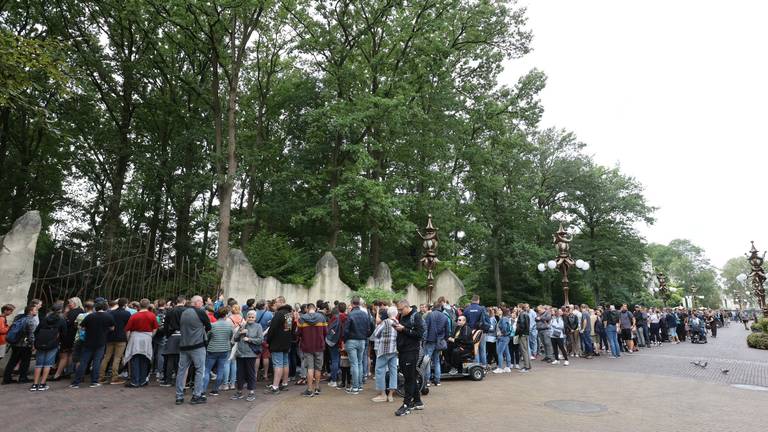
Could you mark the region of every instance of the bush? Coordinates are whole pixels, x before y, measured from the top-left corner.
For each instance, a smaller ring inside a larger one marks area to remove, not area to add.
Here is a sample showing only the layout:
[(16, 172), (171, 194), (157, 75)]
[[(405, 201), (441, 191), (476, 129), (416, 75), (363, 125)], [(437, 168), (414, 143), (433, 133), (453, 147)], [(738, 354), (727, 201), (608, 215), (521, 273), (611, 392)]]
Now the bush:
[(768, 318), (762, 318), (752, 325), (758, 327), (762, 332), (767, 333), (768, 333)]
[(759, 349), (768, 350), (768, 333), (752, 333), (747, 338), (747, 344), (750, 348), (754, 348)]
[(392, 292), (376, 287), (362, 287), (358, 291), (352, 295), (359, 295), (367, 304), (371, 304), (377, 300), (383, 300), (392, 302), (401, 299), (405, 297), (405, 293), (396, 291)]

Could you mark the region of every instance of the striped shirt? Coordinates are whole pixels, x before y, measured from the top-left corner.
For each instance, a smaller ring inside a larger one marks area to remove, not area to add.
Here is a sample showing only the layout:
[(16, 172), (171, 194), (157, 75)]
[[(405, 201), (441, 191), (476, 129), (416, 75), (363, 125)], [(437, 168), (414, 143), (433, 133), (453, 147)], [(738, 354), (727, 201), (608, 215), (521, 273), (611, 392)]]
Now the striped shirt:
[(373, 335), (375, 339), (375, 344), (374, 346), (377, 356), (394, 353), (397, 353), (397, 332), (393, 327), (394, 321), (391, 319), (386, 319), (380, 323), (378, 327), (375, 330)]
[(230, 341), (233, 335), (233, 329), (231, 321), (227, 320), (220, 320), (212, 324), (211, 330), (208, 333), (208, 344), (207, 351), (213, 353), (228, 352), (231, 348)]

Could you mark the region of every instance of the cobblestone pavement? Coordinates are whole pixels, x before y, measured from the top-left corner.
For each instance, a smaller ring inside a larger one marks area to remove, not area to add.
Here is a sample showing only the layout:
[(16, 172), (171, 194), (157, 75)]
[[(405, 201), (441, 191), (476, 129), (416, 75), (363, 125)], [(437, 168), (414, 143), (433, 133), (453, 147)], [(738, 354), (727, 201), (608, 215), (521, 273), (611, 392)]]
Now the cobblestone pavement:
[[(298, 431), (381, 430), (382, 420), (401, 422), (391, 424), (401, 430), (417, 428), (428, 431), (468, 429), (498, 430), (502, 427), (565, 428), (575, 431), (615, 430), (618, 424), (634, 430), (652, 430), (680, 426), (713, 429), (713, 425), (724, 425), (742, 431), (764, 430), (756, 422), (754, 412), (766, 412), (768, 392), (734, 388), (733, 384), (768, 386), (768, 352), (746, 348), (744, 327), (730, 326), (705, 345), (679, 344), (649, 349), (614, 360), (603, 357), (590, 360), (573, 358), (569, 367), (546, 365), (537, 361), (531, 374), (490, 374), (483, 382), (445, 381), (441, 387), (434, 387), (424, 399), (427, 409), (399, 419), (393, 416), (397, 403), (374, 404), (369, 399), (375, 395), (371, 383), (362, 395), (351, 396), (325, 386), (321, 398), (301, 398), (299, 387), (278, 396), (258, 394), (255, 403), (229, 401), (230, 391), (209, 399), (209, 404), (174, 406), (174, 390), (153, 385), (142, 389), (128, 389), (121, 386), (69, 389), (66, 382), (51, 383), (52, 390), (44, 393), (30, 392), (25, 384), (0, 386), (2, 430), (57, 431), (97, 431), (120, 425), (123, 429), (167, 432), (180, 431)], [(708, 361), (707, 369), (692, 365), (691, 361)]]

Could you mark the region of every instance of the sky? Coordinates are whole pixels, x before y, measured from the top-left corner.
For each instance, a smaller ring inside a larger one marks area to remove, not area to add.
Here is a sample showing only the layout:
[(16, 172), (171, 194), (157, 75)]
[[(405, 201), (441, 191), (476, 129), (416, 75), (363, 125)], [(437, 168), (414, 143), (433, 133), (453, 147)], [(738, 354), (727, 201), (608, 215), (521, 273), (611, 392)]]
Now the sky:
[(657, 208), (655, 225), (637, 227), (649, 242), (666, 243), (677, 238), (686, 238), (703, 248), (714, 266), (721, 267), (729, 258), (745, 254), (752, 239), (761, 250), (768, 249), (768, 206), (765, 183), (768, 148), (765, 128), (768, 123), (768, 57), (765, 50), (768, 39), (768, 2), (742, 0), (716, 1), (696, 0), (652, 1), (520, 0), (519, 5), (527, 7), (528, 26), (534, 33), (532, 53), (508, 62), (501, 81), (509, 86), (533, 67), (544, 71), (549, 78), (540, 98), (545, 109), (541, 127), (553, 126), (573, 131), (596, 161), (607, 166), (619, 165), (623, 172), (643, 182), (649, 203)]

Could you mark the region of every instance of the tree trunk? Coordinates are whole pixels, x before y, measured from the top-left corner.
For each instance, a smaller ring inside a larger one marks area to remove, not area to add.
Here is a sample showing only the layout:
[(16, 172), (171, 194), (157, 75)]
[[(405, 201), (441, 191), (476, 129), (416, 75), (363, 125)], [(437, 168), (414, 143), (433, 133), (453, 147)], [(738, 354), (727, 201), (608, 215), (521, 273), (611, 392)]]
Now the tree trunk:
[(502, 288), (500, 274), (500, 260), (497, 253), (495, 253), (493, 259), (494, 280), (496, 293), (496, 304), (500, 306), (502, 299)]

